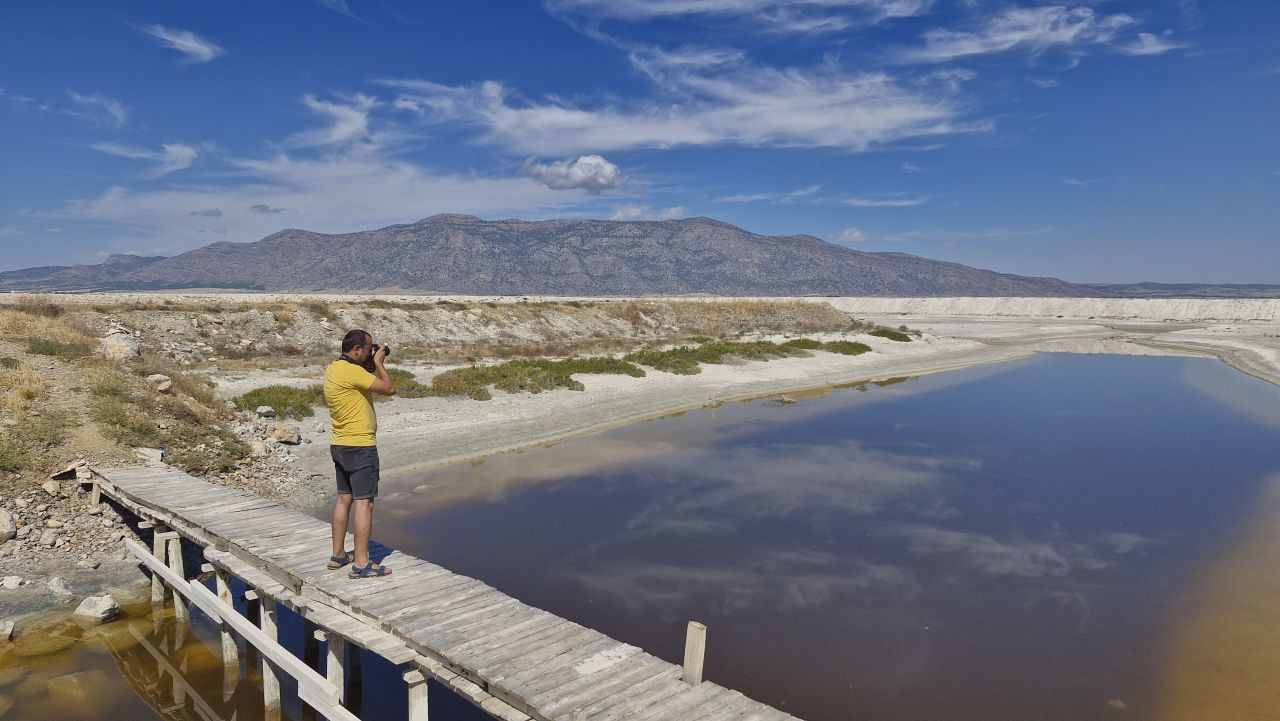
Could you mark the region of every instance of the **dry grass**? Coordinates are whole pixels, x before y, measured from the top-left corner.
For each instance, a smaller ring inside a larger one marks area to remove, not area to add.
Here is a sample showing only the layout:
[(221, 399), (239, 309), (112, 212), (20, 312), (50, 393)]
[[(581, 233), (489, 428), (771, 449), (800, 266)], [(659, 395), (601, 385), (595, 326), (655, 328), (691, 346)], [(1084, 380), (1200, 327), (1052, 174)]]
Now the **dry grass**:
[(15, 415), (26, 412), (30, 405), (44, 397), (46, 393), (45, 383), (43, 377), (26, 365), (19, 364), (14, 368), (0, 368), (0, 410)]

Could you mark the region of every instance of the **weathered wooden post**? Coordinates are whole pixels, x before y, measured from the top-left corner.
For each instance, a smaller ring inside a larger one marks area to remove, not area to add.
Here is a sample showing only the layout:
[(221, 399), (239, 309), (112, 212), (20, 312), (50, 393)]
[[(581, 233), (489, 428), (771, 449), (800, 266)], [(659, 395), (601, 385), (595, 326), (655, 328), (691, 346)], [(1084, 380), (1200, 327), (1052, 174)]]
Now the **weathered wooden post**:
[[(266, 721), (279, 721), (281, 717), (281, 695), (279, 675), (273, 663), (264, 656), (262, 658), (262, 680), (264, 699), (264, 714)], [(278, 620), (276, 600), (265, 595), (259, 594), (259, 601), (261, 605), (259, 624), (262, 631), (273, 641), (278, 641), (278, 635), (277, 628)]]
[[(227, 623), (221, 622), (220, 631), (224, 670), (223, 693), (224, 699), (229, 699), (239, 681), (240, 663), (238, 642)], [(231, 586), (231, 577), (229, 572), (220, 568), (215, 568), (215, 588), (219, 600), (229, 608), (234, 608)]]
[[(176, 533), (166, 530), (161, 524), (149, 524), (153, 530), (152, 553), (161, 563), (165, 563), (166, 557), (167, 540), (171, 537), (176, 537)], [(153, 604), (163, 604), (165, 597), (165, 587), (159, 575), (153, 572), (152, 579), (151, 600)]]
[[(246, 617), (253, 625), (261, 627), (260, 601), (256, 591), (247, 588), (242, 597), (246, 602)], [(246, 643), (246, 668), (251, 669), (257, 666), (259, 655), (255, 646), (251, 643)]]
[[(169, 567), (181, 578), (185, 578), (184, 566), (182, 554), (181, 540), (176, 533), (170, 532), (166, 536), (168, 558), (167, 562)], [(181, 624), (186, 624), (190, 618), (186, 600), (183, 595), (175, 590), (172, 595), (174, 604), (175, 616)]]
[(706, 628), (704, 624), (694, 621), (689, 621), (687, 629), (683, 667), (682, 680), (692, 686), (697, 686), (702, 680), (705, 651)]
[(347, 644), (346, 640), (336, 633), (317, 629), (315, 633), (316, 639), (324, 641), (326, 645), (326, 660), (325, 667), (327, 680), (340, 690), (342, 700), (346, 701), (346, 678)]
[(408, 685), (408, 721), (428, 721), (428, 692), (427, 677), (422, 671), (416, 669), (404, 672), (403, 677)]

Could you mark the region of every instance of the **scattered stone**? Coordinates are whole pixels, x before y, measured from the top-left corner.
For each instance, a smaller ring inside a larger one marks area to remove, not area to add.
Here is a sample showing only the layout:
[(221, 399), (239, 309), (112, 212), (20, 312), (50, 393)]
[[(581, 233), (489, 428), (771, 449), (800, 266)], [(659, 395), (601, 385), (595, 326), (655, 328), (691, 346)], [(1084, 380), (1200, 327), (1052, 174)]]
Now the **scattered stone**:
[(46, 528), (55, 529), (64, 527), (65, 524), (61, 521), (56, 519), (48, 519), (45, 523)]
[(258, 417), (265, 418), (276, 418), (277, 416), (276, 411), (270, 406), (263, 405), (256, 408), (256, 413)]
[(17, 530), (16, 537), (18, 539), (25, 539), (30, 535), (31, 531), (31, 526), (23, 526)]
[(315, 432), (320, 433), (324, 432), (326, 430), (326, 426), (321, 422), (317, 422), (314, 426)]
[(35, 512), (41, 514), (47, 511), (50, 505), (46, 504), (38, 504), (34, 509)]
[(260, 458), (268, 455), (268, 448), (265, 442), (258, 440), (257, 441), (253, 441), (249, 444), (250, 456)]
[(42, 484), (41, 487), (45, 492), (52, 496), (56, 496), (60, 495), (61, 487), (57, 481), (51, 480)]
[(0, 543), (13, 539), (17, 533), (17, 529), (16, 522), (12, 514), (8, 510), (0, 509)]
[(65, 581), (60, 577), (55, 576), (48, 579), (46, 584), (51, 592), (58, 596), (67, 596), (74, 595), (66, 585)]
[[(7, 642), (12, 640), (14, 628), (14, 621), (4, 621), (0, 623), (0, 642)], [(4, 714), (4, 709), (0, 709), (0, 715)]]
[(108, 686), (108, 680), (106, 675), (103, 671), (94, 669), (57, 677), (48, 681), (48, 690), (51, 697), (83, 704), (88, 704), (102, 698)]
[(115, 523), (111, 518), (103, 518), (99, 520), (103, 528), (112, 528)]
[(56, 544), (59, 539), (59, 535), (57, 531), (51, 528), (43, 531), (39, 537), (38, 543), (43, 546), (52, 547)]
[(85, 511), (87, 515), (96, 516), (102, 513), (101, 507), (97, 506), (92, 506)]
[(173, 383), (172, 379), (168, 376), (161, 374), (153, 374), (146, 377), (147, 382), (151, 383), (158, 392), (163, 393), (167, 393), (172, 389)]
[(104, 623), (118, 616), (120, 612), (119, 606), (110, 594), (86, 597), (73, 612), (74, 617), (98, 623)]
[(266, 434), (268, 438), (273, 438), (282, 443), (288, 445), (299, 445), (301, 442), (301, 430), (296, 426), (283, 423), (271, 423), (266, 430)]
[(78, 477), (81, 469), (88, 473), (86, 461), (81, 460), (77, 460), (72, 462), (64, 468), (51, 474), (49, 477), (55, 481), (60, 480), (70, 480)]
[(17, 590), (24, 582), (22, 577), (14, 575), (9, 575), (0, 580), (0, 588), (7, 590)]
[(121, 332), (115, 332), (99, 340), (99, 352), (108, 358), (115, 361), (123, 361), (140, 355), (140, 343), (134, 336)]
[(30, 504), (29, 500), (24, 498), (20, 498), (15, 500), (15, 504), (18, 509), (24, 509), (28, 508)]
[(164, 456), (164, 448), (156, 448), (134, 447), (132, 449), (135, 455), (149, 463), (162, 463)]

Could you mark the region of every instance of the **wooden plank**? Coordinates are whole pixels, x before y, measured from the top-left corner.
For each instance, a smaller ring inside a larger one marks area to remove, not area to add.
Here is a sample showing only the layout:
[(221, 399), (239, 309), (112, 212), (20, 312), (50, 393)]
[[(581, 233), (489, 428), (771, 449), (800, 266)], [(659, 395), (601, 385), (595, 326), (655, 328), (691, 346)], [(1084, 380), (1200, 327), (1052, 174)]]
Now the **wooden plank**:
[(646, 653), (641, 653), (604, 672), (605, 678), (600, 678), (598, 674), (590, 674), (582, 677), (582, 682), (578, 684), (569, 684), (562, 688), (542, 693), (529, 694), (528, 699), (543, 717), (556, 717), (577, 710), (587, 711), (608, 698), (622, 695), (652, 679), (671, 674), (673, 666)]
[[(604, 699), (588, 704), (584, 710), (590, 718), (617, 718), (625, 716), (669, 696), (681, 689), (680, 668), (671, 664), (663, 673), (647, 679)], [(683, 689), (689, 688), (684, 684)]]

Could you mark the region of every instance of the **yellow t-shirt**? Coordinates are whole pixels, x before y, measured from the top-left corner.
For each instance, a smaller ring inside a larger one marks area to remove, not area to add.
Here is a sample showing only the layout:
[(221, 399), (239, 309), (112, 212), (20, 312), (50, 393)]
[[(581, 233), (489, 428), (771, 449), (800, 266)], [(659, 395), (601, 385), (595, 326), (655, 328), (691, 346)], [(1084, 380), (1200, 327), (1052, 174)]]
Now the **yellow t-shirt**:
[(376, 446), (377, 421), (373, 405), (372, 393), (368, 390), (377, 378), (360, 366), (344, 360), (336, 360), (328, 368), (324, 376), (323, 391), (331, 416), (333, 434), (330, 444), (342, 446)]

